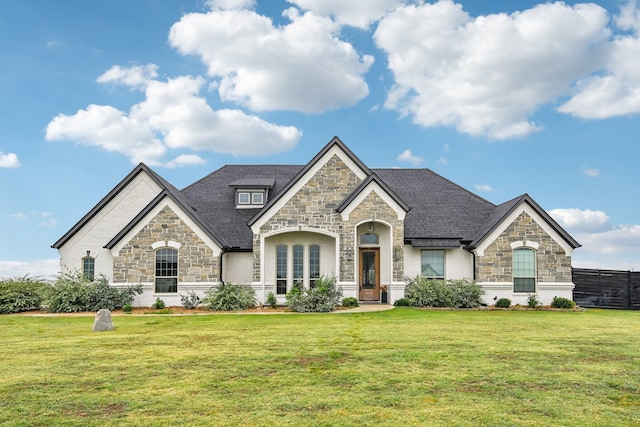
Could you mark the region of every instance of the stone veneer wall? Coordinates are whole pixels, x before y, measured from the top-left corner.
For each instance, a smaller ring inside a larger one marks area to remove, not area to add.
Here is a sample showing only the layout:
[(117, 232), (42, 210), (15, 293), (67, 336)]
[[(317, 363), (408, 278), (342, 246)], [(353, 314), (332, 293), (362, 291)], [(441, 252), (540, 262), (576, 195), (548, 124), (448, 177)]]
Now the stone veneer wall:
[(539, 246), (536, 251), (537, 275), (537, 282), (571, 282), (572, 278), (571, 265), (571, 259), (557, 243), (527, 214), (523, 212), (513, 223), (509, 225), (499, 237), (487, 247), (483, 256), (477, 257), (476, 268), (476, 278), (478, 282), (512, 282), (512, 250), (510, 243), (518, 241), (526, 241), (537, 242)]
[[(392, 245), (393, 273), (393, 281), (400, 282), (404, 280), (404, 253), (403, 249), (404, 239), (404, 220), (399, 220), (396, 211), (389, 206), (377, 193), (372, 192), (350, 213), (349, 223), (345, 224), (343, 244), (354, 249), (355, 224), (372, 219), (375, 215), (375, 219), (383, 221), (390, 225), (393, 239)], [(349, 272), (343, 271), (351, 280), (356, 280), (353, 276), (355, 269), (353, 263), (351, 263)], [(388, 248), (381, 248), (381, 250), (388, 250)]]
[[(344, 239), (341, 215), (335, 211), (339, 203), (361, 182), (357, 175), (335, 154), (309, 181), (306, 185), (302, 188), (266, 223), (262, 226), (260, 232), (264, 234), (275, 230), (295, 228), (299, 226), (322, 229), (341, 235)], [(260, 235), (254, 235), (253, 244), (254, 263), (253, 278), (255, 282), (260, 281)], [(344, 251), (344, 245), (341, 245), (340, 256), (344, 270), (347, 260)], [(344, 277), (341, 272), (340, 280), (353, 280), (353, 258), (350, 265), (351, 277)]]
[(117, 283), (145, 283), (154, 282), (155, 276), (155, 251), (151, 246), (154, 242), (174, 240), (182, 245), (178, 251), (178, 283), (185, 282), (217, 282), (219, 277), (219, 257), (214, 257), (213, 252), (169, 207), (165, 207), (129, 242), (121, 249), (119, 255), (114, 258), (114, 276), (113, 281)]

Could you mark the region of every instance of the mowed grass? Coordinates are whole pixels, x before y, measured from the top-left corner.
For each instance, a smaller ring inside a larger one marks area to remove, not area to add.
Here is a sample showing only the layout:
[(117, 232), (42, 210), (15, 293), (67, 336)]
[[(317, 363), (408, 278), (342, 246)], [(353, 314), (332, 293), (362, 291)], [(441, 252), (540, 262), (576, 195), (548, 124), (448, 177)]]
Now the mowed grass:
[(640, 426), (640, 312), (591, 310), (583, 312), (513, 311), (429, 311), (399, 308), (378, 313), (169, 316), (114, 316), (115, 331), (92, 333), (93, 317), (48, 317), (0, 316), (0, 425), (142, 425), (252, 425), (328, 425), (529, 426), (550, 425), (575, 426)]

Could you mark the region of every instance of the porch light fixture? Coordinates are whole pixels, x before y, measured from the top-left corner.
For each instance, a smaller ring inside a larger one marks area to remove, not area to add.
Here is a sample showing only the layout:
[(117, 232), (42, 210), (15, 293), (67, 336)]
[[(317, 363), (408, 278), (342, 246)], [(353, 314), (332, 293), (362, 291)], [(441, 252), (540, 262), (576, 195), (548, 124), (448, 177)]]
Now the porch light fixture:
[(369, 221), (368, 230), (369, 232), (373, 232), (374, 230), (374, 223), (372, 220), (370, 223)]

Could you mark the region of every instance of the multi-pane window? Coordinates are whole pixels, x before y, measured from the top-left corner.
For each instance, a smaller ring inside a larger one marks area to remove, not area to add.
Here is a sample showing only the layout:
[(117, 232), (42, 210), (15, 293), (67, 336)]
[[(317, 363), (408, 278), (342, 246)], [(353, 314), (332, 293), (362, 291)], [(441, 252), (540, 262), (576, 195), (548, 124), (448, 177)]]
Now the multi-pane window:
[(84, 277), (91, 281), (95, 280), (94, 279), (95, 271), (95, 258), (87, 256), (88, 257), (83, 258), (82, 261), (82, 270)]
[(295, 244), (291, 246), (284, 244), (277, 244), (276, 249), (276, 294), (283, 295), (290, 291), (292, 287), (305, 287), (313, 288), (321, 275), (320, 270), (321, 246), (316, 244), (309, 245), (308, 247), (302, 244)]
[(320, 278), (320, 245), (309, 245), (309, 286), (314, 288), (316, 280)]
[(300, 245), (293, 245), (293, 285), (295, 286), (302, 287), (304, 280), (304, 246)]
[(247, 190), (245, 191), (237, 191), (237, 205), (245, 207), (260, 207), (264, 205), (265, 199), (265, 191), (257, 191)]
[(535, 292), (536, 282), (536, 253), (534, 249), (524, 248), (518, 248), (513, 250), (513, 272), (514, 292)]
[(276, 293), (282, 295), (287, 293), (287, 265), (288, 263), (287, 258), (288, 246), (281, 244), (276, 246)]
[(155, 293), (177, 293), (178, 271), (178, 251), (171, 248), (161, 248), (156, 251), (155, 276)]
[(421, 275), (428, 278), (443, 279), (445, 278), (445, 250), (421, 250)]

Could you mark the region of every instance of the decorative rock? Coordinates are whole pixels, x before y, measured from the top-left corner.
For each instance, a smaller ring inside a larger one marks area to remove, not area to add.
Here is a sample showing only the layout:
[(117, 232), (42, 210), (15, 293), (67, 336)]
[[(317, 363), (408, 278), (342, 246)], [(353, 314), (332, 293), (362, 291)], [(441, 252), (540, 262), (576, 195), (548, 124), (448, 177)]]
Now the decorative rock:
[(93, 331), (104, 331), (113, 330), (114, 326), (112, 322), (111, 311), (107, 309), (100, 309), (97, 313), (94, 322), (93, 327)]

